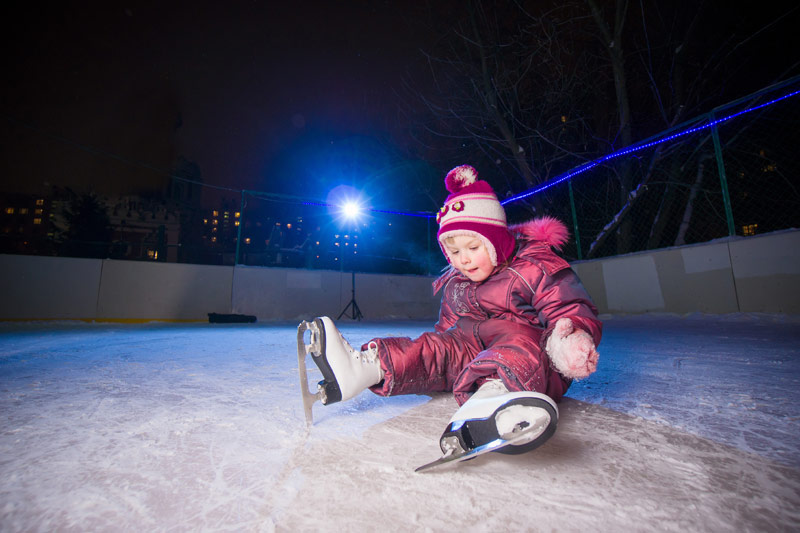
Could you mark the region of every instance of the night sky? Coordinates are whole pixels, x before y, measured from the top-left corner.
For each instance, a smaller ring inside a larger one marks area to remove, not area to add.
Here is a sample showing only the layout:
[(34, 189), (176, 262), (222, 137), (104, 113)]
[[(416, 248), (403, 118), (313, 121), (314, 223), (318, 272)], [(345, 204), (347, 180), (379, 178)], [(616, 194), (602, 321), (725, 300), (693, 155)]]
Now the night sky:
[[(227, 2), (111, 2), (26, 3), (17, 7), (14, 17), (6, 17), (3, 37), (6, 53), (0, 127), (3, 168), (0, 191), (45, 192), (50, 185), (65, 185), (102, 194), (162, 191), (179, 157), (199, 165), (204, 183), (230, 187), (324, 197), (307, 178), (331, 171), (330, 185), (345, 172), (315, 157), (332, 145), (347, 146), (353, 159), (380, 151), (387, 163), (411, 151), (406, 135), (409, 126), (397, 108), (403, 81), (427, 69), (422, 52), (448, 33), (451, 13), (459, 9), (459, 2), (349, 1), (277, 2), (252, 0)], [(796, 62), (797, 29), (784, 21), (761, 35), (761, 66), (770, 61)], [(724, 36), (727, 24), (771, 17), (789, 8), (770, 3), (770, 10), (730, 7), (719, 1), (719, 17), (702, 30)], [(755, 90), (773, 81), (778, 69), (758, 73), (757, 67), (744, 73)], [(291, 172), (304, 166), (305, 177)]]
[(3, 157), (5, 167), (2, 190), (39, 191), (48, 184), (88, 187), (101, 194), (163, 188), (173, 164), (181, 156), (199, 165), (204, 183), (259, 190), (291, 189), (286, 178), (273, 175), (282, 154), (298, 142), (340, 143), (365, 137), (395, 138), (403, 132), (394, 100), (403, 76), (425, 66), (419, 50), (437, 36), (397, 1), (303, 2), (113, 2), (26, 4), (12, 21), (7, 19), (10, 58), (3, 93)]

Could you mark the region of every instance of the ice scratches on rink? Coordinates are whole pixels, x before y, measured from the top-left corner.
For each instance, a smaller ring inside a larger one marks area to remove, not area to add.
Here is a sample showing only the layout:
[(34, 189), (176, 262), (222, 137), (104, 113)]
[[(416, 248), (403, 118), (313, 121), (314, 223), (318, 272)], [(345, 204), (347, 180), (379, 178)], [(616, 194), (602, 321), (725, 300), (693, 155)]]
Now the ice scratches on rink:
[[(542, 448), (519, 456), (488, 454), (445, 470), (418, 475), (413, 468), (439, 457), (438, 438), (457, 406), (450, 394), (382, 398), (366, 392), (349, 401), (327, 406), (315, 405), (315, 426), (307, 430), (299, 389), (295, 323), (269, 324), (168, 324), (0, 323), (0, 530), (5, 532), (40, 531), (559, 531), (789, 531), (800, 525), (800, 323), (793, 316), (728, 315), (606, 317), (598, 373), (572, 386), (560, 407), (559, 430)], [(432, 327), (428, 322), (342, 322), (341, 331), (355, 345), (389, 334), (415, 336)]]
[(333, 525), (355, 531), (383, 530), (484, 531), (788, 531), (800, 524), (800, 471), (765, 458), (677, 430), (665, 425), (567, 398), (560, 405), (559, 431), (544, 445), (532, 453), (515, 456), (488, 454), (452, 468), (425, 475), (415, 474), (413, 468), (439, 455), (435, 443), (442, 430), (440, 421), (449, 417), (456, 404), (449, 395), (437, 395), (428, 403), (370, 428), (361, 439), (341, 439), (309, 445), (296, 467), (303, 482), (289, 483), (294, 503), (284, 502), (275, 519), (285, 529), (325, 529)]

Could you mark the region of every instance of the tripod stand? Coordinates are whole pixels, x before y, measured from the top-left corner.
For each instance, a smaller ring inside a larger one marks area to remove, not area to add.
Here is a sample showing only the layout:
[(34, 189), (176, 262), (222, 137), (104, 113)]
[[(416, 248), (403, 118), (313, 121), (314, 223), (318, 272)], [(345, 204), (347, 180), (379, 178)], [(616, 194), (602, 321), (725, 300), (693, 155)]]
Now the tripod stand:
[(352, 288), (351, 290), (352, 296), (350, 301), (347, 305), (342, 311), (337, 318), (337, 320), (341, 318), (348, 310), (348, 309), (352, 308), (352, 313), (350, 318), (360, 321), (363, 317), (355, 298), (355, 274), (352, 270), (351, 275)]

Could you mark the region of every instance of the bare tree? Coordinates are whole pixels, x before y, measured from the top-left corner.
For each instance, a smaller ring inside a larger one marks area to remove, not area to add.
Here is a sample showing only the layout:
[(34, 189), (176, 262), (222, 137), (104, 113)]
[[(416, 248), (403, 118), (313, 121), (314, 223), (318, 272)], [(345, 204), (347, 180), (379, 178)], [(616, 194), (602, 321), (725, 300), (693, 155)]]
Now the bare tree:
[[(411, 82), (409, 89), (414, 104), (422, 103), (428, 119), (420, 121), (418, 136), (448, 140), (474, 152), (469, 160), (481, 159), (488, 166), (489, 162), (500, 170), (494, 174), (504, 177), (506, 191), (517, 191), (536, 186), (569, 167), (575, 160), (586, 159), (592, 135), (587, 128), (586, 117), (592, 96), (591, 67), (581, 50), (560, 34), (568, 29), (565, 8), (554, 9), (538, 16), (511, 4), (496, 6), (474, 1), (469, 3), (464, 17), (456, 23), (435, 52), (426, 52), (434, 92), (425, 92)], [(531, 205), (532, 210), (541, 210), (542, 206)]]
[[(550, 5), (542, 2), (487, 3), (473, 0), (443, 36), (439, 46), (426, 52), (433, 91), (422, 91), (412, 82), (413, 101), (423, 105), (427, 119), (418, 120), (416, 134), (430, 142), (445, 140), (461, 162), (468, 151), (472, 161), (479, 155), (484, 168), (496, 165), (495, 176), (505, 180), (506, 191), (519, 192), (536, 186), (561, 173), (671, 127), (726, 101), (731, 80), (742, 74), (735, 64), (739, 51), (751, 44), (749, 35), (725, 33), (725, 28), (715, 23), (714, 0), (703, 0), (698, 4), (663, 3), (650, 0), (583, 0)], [(594, 220), (589, 256), (632, 251), (663, 241), (680, 229), (675, 222), (683, 202), (694, 200), (687, 192), (686, 162), (679, 159), (684, 152), (697, 154), (692, 148), (661, 145), (632, 157), (620, 157), (598, 167), (605, 181), (594, 181), (595, 198), (578, 197), (578, 213)], [(531, 210), (560, 209), (549, 193), (532, 195)]]

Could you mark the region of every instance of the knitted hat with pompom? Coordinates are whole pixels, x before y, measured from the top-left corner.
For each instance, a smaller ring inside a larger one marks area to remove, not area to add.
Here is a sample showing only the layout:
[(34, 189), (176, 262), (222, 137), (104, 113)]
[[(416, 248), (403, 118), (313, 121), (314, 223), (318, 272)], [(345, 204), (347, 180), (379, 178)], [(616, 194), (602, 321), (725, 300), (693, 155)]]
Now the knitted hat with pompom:
[(444, 241), (448, 238), (463, 235), (474, 236), (480, 238), (488, 251), (492, 264), (496, 266), (504, 262), (513, 252), (515, 244), (514, 237), (508, 229), (505, 212), (491, 186), (485, 181), (479, 180), (477, 170), (469, 165), (462, 165), (450, 170), (445, 179), (445, 185), (450, 194), (436, 217), (439, 227), (437, 237), (445, 257), (450, 261)]

